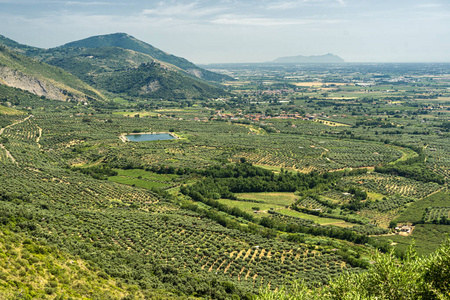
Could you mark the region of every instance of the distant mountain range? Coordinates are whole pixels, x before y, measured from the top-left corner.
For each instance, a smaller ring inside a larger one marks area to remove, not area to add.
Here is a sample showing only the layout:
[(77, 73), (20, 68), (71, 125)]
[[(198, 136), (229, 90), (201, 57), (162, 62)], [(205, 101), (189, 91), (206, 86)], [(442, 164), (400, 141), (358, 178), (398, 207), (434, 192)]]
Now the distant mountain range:
[(288, 63), (342, 63), (346, 62), (340, 57), (329, 53), (324, 55), (305, 56), (299, 55), (297, 56), (281, 57), (274, 60), (273, 63), (283, 63), (281, 64)]
[[(232, 80), (232, 78), (203, 69), (185, 59), (167, 53), (124, 33), (117, 33), (107, 35), (97, 36), (69, 43), (59, 47), (48, 49), (44, 49), (23, 45), (0, 35), (0, 45), (4, 45), (3, 53), (10, 58), (4, 60), (3, 65), (8, 69), (0, 69), (0, 83), (25, 89), (36, 94), (59, 100), (68, 100), (67, 94), (71, 96), (78, 93), (70, 91), (65, 85), (58, 91), (50, 87), (49, 83), (60, 82), (61, 76), (66, 78), (70, 75), (84, 85), (83, 90), (90, 90), (90, 97), (77, 95), (76, 99), (105, 99), (102, 93), (106, 92), (126, 97), (136, 97), (148, 99), (177, 99), (196, 98), (203, 99), (223, 96), (227, 93), (216, 83), (225, 80)], [(25, 62), (28, 68), (19, 67), (20, 63), (14, 62), (14, 60)], [(46, 68), (45, 72), (38, 71), (42, 68)], [(40, 84), (45, 87), (39, 89)], [(76, 82), (71, 78), (71, 83)]]

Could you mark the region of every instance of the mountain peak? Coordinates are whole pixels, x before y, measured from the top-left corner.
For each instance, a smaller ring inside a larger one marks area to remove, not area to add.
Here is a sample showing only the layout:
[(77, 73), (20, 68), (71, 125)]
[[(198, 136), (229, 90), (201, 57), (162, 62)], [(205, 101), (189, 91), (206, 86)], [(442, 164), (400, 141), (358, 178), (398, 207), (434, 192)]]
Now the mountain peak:
[(224, 75), (218, 74), (202, 69), (191, 62), (185, 59), (165, 52), (126, 33), (113, 33), (111, 34), (95, 36), (62, 45), (61, 48), (93, 48), (112, 47), (116, 47), (131, 50), (149, 55), (150, 56), (157, 60), (171, 64), (180, 68), (192, 75), (211, 81), (220, 81), (224, 79), (228, 80), (231, 79)]

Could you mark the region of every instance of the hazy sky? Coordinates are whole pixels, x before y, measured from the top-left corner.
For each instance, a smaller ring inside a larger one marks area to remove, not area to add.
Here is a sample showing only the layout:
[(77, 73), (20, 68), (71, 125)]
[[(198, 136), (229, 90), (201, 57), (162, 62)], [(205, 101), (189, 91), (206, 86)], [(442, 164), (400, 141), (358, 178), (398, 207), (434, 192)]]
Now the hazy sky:
[(33, 46), (49, 48), (91, 36), (119, 32), (125, 32), (160, 49), (198, 63), (241, 62), (266, 62), (281, 56), (335, 54), (350, 62), (450, 62), (450, 0), (280, 0), (199, 0), (193, 1), (83, 0), (66, 1), (60, 0), (0, 0), (0, 34), (19, 42)]

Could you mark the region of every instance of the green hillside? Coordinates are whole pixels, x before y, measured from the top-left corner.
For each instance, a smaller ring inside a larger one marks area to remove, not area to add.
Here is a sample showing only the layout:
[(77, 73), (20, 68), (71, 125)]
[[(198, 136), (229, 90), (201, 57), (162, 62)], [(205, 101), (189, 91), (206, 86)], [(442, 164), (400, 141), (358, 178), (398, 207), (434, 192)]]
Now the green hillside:
[(78, 48), (76, 47), (87, 48), (118, 47), (131, 50), (149, 55), (156, 59), (176, 66), (191, 74), (197, 73), (203, 79), (211, 81), (231, 80), (228, 76), (222, 75), (205, 70), (199, 67), (185, 59), (162, 51), (125, 33), (116, 33), (112, 34), (90, 37), (86, 39), (65, 44), (61, 48)]
[[(48, 50), (42, 58), (46, 63), (64, 68), (71, 73), (84, 80), (91, 80), (91, 78), (104, 73), (108, 73), (120, 70), (125, 70), (138, 67), (143, 63), (150, 63), (156, 60), (149, 55), (131, 50), (115, 47), (103, 47), (101, 48), (61, 48)], [(157, 60), (158, 63), (171, 70), (181, 70), (177, 67)]]
[(19, 43), (2, 35), (0, 35), (0, 44), (7, 46), (10, 49), (16, 51), (20, 53), (27, 54), (38, 53), (43, 49), (22, 44)]
[(114, 47), (105, 47), (103, 48), (61, 48), (49, 50), (50, 56), (44, 60), (53, 65), (63, 68), (88, 83), (102, 90), (128, 97), (163, 99), (169, 99), (204, 98), (219, 97), (226, 94), (222, 89), (181, 72), (179, 68), (170, 64), (154, 60), (151, 56), (130, 50)]
[(157, 63), (143, 64), (137, 68), (123, 71), (117, 71), (111, 74), (101, 75), (94, 79), (98, 86), (111, 92), (119, 94), (125, 94), (133, 97), (152, 98), (186, 99), (191, 98), (204, 99), (227, 94), (221, 88), (215, 87), (195, 79), (184, 76), (180, 73), (164, 69)]
[[(201, 69), (184, 59), (166, 53), (126, 34), (115, 34), (105, 36), (95, 37), (50, 49), (42, 49), (30, 47), (1, 36), (0, 43), (8, 48), (2, 47), (9, 56), (16, 55), (5, 63), (13, 69), (40, 79), (44, 78), (51, 79), (51, 83), (61, 89), (64, 94), (73, 95), (80, 97), (80, 90), (91, 98), (97, 99), (104, 97), (99, 92), (91, 88), (88, 84), (100, 90), (117, 94), (126, 98), (165, 99), (196, 98), (200, 99), (217, 98), (226, 95), (223, 89), (204, 80), (220, 81), (226, 77)], [(20, 63), (20, 56), (17, 51), (58, 68), (51, 67), (31, 59), (22, 58)], [(152, 69), (138, 68), (141, 64), (149, 64), (153, 65)], [(27, 90), (31, 91), (36, 90), (28, 86)], [(144, 69), (150, 72), (145, 74)], [(67, 72), (62, 72), (62, 68)]]
[[(0, 298), (5, 300), (14, 299), (66, 299), (70, 297), (74, 299), (90, 299), (95, 294), (97, 299), (120, 299), (131, 294), (128, 285), (116, 281), (108, 276), (98, 268), (79, 258), (59, 250), (45, 243), (30, 239), (21, 234), (14, 233), (3, 226), (0, 226), (0, 277)], [(143, 298), (142, 294), (138, 294), (136, 299)]]
[(57, 91), (65, 96), (67, 100), (74, 98), (89, 100), (105, 100), (104, 96), (96, 90), (78, 78), (60, 68), (46, 64), (30, 58), (26, 56), (10, 50), (3, 46), (0, 46), (0, 67), (2, 67), (3, 77), (3, 81), (0, 77), (0, 83), (9, 85), (5, 80), (5, 76), (14, 81), (14, 86), (27, 90), (27, 86), (30, 85), (29, 90), (33, 90), (33, 84), (37, 84), (41, 86), (46, 83), (49, 87), (54, 87)]
[(0, 105), (0, 115), (20, 115), (24, 114), (24, 112), (13, 109), (2, 105)]

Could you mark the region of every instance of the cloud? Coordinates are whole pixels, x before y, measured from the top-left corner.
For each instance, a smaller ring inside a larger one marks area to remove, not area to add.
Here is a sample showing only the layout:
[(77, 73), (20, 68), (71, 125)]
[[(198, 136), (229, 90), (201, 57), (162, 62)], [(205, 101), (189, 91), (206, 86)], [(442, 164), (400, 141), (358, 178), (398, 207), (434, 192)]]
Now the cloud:
[(436, 3), (429, 3), (425, 4), (419, 4), (414, 7), (418, 8), (435, 8), (440, 7), (443, 5)]
[(266, 5), (265, 9), (270, 10), (281, 10), (279, 11), (295, 9), (306, 6), (334, 6), (338, 3), (343, 6), (345, 4), (344, 0), (299, 0), (295, 1), (282, 1), (280, 2), (270, 3)]
[(76, 1), (68, 1), (64, 3), (65, 5), (82, 6), (86, 6), (103, 5), (126, 5), (126, 3), (120, 3), (104, 2), (94, 1), (90, 2)]
[(160, 2), (157, 7), (149, 9), (144, 9), (142, 12), (143, 15), (154, 16), (167, 16), (180, 17), (186, 19), (192, 19), (202, 17), (213, 16), (218, 14), (223, 13), (229, 9), (225, 6), (217, 5), (207, 6), (203, 5), (199, 2), (194, 2), (186, 4), (182, 3), (168, 4)]
[(295, 8), (298, 6), (298, 2), (280, 2), (278, 3), (272, 3), (266, 6), (266, 9), (269, 10), (287, 10)]
[(144, 15), (155, 15), (172, 16), (183, 15), (193, 10), (193, 8), (197, 5), (195, 2), (188, 4), (177, 4), (169, 6), (167, 6), (162, 3), (159, 4), (157, 8), (147, 9), (143, 10), (142, 13)]
[(260, 17), (255, 17), (236, 15), (223, 15), (211, 21), (211, 23), (223, 25), (231, 25), (254, 26), (279, 26), (298, 25), (302, 25), (318, 23), (327, 24), (336, 23), (340, 23), (340, 20), (331, 20), (299, 19), (283, 19)]

